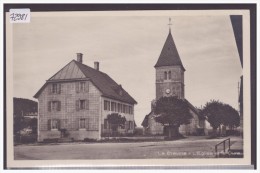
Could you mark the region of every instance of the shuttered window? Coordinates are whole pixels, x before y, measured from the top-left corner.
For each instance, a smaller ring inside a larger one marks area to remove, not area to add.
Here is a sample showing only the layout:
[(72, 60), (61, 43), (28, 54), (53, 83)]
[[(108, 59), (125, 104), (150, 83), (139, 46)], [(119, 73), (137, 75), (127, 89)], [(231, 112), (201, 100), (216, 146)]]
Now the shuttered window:
[(80, 81), (82, 82), (78, 82), (74, 83), (76, 84), (76, 92), (79, 93), (89, 92), (89, 82), (87, 81)]
[(56, 130), (60, 129), (60, 120), (58, 119), (49, 119), (47, 123), (48, 123), (48, 130)]
[(86, 100), (76, 100), (76, 109), (77, 111), (82, 110), (89, 110), (89, 100), (85, 99)]
[(49, 87), (49, 93), (52, 94), (61, 94), (61, 84), (59, 83), (52, 83)]
[(49, 101), (48, 104), (48, 111), (50, 112), (61, 111), (61, 101)]

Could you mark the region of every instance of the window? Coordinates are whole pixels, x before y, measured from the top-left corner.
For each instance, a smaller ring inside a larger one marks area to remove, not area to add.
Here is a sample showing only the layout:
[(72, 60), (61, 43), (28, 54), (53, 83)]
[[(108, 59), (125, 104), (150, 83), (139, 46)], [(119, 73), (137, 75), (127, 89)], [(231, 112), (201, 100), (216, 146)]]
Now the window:
[(111, 111), (116, 111), (116, 105), (118, 105), (114, 102), (111, 102)]
[(118, 108), (118, 112), (121, 112), (121, 104), (119, 103), (117, 104)]
[(126, 111), (126, 105), (123, 105), (123, 109), (122, 112), (125, 113)]
[(81, 129), (85, 129), (86, 128), (85, 119), (80, 119), (79, 128)]
[(61, 84), (55, 83), (54, 83), (50, 85), (50, 93), (53, 94), (60, 94), (61, 92)]
[(133, 114), (133, 107), (131, 106), (129, 106), (129, 114)]
[(168, 74), (168, 79), (171, 79), (171, 71), (169, 71)]
[(51, 112), (56, 111), (60, 111), (61, 109), (61, 102), (59, 101), (49, 101), (48, 104), (48, 111)]
[(78, 93), (89, 92), (89, 82), (87, 81), (82, 81), (80, 82), (76, 82), (76, 92)]
[(110, 111), (110, 101), (104, 100), (104, 110)]
[(164, 80), (167, 80), (167, 72), (164, 72)]
[(76, 103), (76, 109), (77, 111), (82, 110), (89, 110), (89, 101), (87, 100), (77, 100)]
[(109, 129), (109, 123), (107, 119), (104, 119), (104, 129)]
[(58, 123), (59, 125), (58, 120), (52, 120), (51, 123), (51, 129), (55, 129), (54, 130), (58, 129)]

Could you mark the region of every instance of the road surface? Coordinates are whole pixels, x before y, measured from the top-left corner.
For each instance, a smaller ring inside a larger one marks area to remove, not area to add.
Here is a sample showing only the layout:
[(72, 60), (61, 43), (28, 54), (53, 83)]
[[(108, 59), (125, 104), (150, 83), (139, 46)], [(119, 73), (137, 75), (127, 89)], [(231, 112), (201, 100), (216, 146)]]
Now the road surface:
[[(55, 160), (88, 159), (135, 159), (158, 158), (211, 158), (215, 157), (215, 145), (227, 138), (217, 139), (205, 139), (205, 137), (187, 137), (189, 138), (173, 141), (144, 142), (115, 143), (71, 143), (49, 144), (20, 145), (14, 147), (14, 156), (15, 160)], [(231, 146), (235, 141), (235, 139), (231, 139)]]

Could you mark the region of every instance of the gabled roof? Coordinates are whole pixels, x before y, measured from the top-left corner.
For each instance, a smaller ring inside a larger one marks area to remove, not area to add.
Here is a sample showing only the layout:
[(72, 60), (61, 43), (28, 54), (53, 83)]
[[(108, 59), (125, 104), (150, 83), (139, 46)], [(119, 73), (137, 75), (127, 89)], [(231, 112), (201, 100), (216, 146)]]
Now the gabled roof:
[(185, 70), (183, 66), (180, 58), (175, 44), (172, 35), (170, 31), (168, 35), (168, 36), (162, 50), (158, 60), (154, 67), (171, 66), (181, 66), (183, 70)]
[(119, 85), (111, 78), (106, 74), (100, 71), (83, 64), (74, 60), (71, 61), (71, 62), (64, 67), (54, 75), (48, 80), (46, 82), (40, 90), (36, 93), (34, 97), (38, 98), (42, 90), (46, 87), (48, 83), (57, 81), (58, 82), (62, 81), (86, 79), (90, 80), (100, 91), (102, 94), (102, 96), (128, 103), (135, 104), (137, 104), (137, 102), (123, 89), (121, 85)]
[[(90, 79), (97, 88), (102, 92), (103, 96), (110, 98), (119, 100), (125, 102), (133, 104), (137, 104), (137, 102), (123, 89), (121, 85), (119, 85), (111, 78), (107, 75), (107, 74), (83, 64), (76, 61), (74, 61), (81, 70), (86, 77)], [(120, 94), (120, 90), (122, 91)]]

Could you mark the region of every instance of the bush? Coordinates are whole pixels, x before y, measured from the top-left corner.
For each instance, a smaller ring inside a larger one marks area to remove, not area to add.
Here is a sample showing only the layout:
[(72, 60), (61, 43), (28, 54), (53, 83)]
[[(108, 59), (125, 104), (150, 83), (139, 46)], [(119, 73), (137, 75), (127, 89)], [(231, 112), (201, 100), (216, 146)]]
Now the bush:
[(15, 135), (14, 138), (14, 143), (16, 144), (20, 143), (24, 144), (33, 143), (37, 142), (37, 135), (33, 134), (29, 134), (31, 135)]
[(43, 140), (43, 143), (57, 143), (59, 139), (57, 138), (47, 138)]
[(89, 138), (84, 138), (84, 142), (96, 142), (98, 140)]

